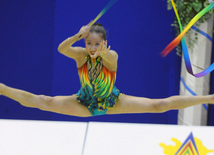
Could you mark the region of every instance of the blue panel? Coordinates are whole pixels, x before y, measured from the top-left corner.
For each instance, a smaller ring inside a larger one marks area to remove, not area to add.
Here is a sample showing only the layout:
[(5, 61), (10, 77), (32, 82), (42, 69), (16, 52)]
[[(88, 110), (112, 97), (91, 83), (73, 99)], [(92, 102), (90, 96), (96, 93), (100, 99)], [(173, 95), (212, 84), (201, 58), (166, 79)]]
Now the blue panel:
[[(49, 1), (39, 0), (35, 1), (23, 0), (19, 1), (13, 0), (0, 0), (0, 17), (1, 21), (0, 28), (0, 36), (1, 40), (0, 44), (1, 48), (0, 65), (0, 81), (10, 86), (26, 90), (38, 94), (51, 95), (52, 83), (54, 47), (54, 25), (55, 1)], [(1, 97), (0, 98), (0, 118), (21, 119), (52, 119), (51, 113), (44, 112), (33, 108), (26, 108), (11, 100)]]
[[(208, 120), (207, 124), (210, 126), (214, 126), (214, 105), (209, 105), (208, 110)], [(211, 72), (211, 77), (210, 82), (211, 80), (210, 89), (210, 94), (214, 94), (214, 72)], [(214, 53), (213, 55), (214, 51), (214, 47), (212, 47), (212, 62), (214, 62)], [(214, 41), (213, 39), (213, 43), (214, 45)], [(213, 36), (211, 37), (214, 37), (214, 33)]]
[[(108, 2), (108, 0), (90, 0), (92, 1), (84, 0), (66, 0), (46, 1), (40, 0), (34, 1), (24, 0), (20, 1), (10, 0), (1, 0), (0, 5), (1, 31), (0, 35), (1, 39), (0, 75), (0, 81), (10, 86), (26, 90), (36, 94), (55, 95), (70, 95), (75, 93), (80, 89), (80, 84), (75, 62), (72, 60), (58, 53), (57, 48), (62, 41), (78, 32), (82, 25), (86, 24), (97, 15)], [(162, 98), (179, 94), (180, 67), (180, 57), (176, 56), (175, 52), (163, 59), (160, 55), (161, 50), (175, 37), (170, 25), (173, 21), (174, 13), (166, 9), (166, 1), (137, 1), (132, 3), (128, 0), (123, 0), (116, 3), (99, 21), (106, 27), (108, 36), (108, 42), (113, 49), (117, 51), (119, 55), (117, 80), (116, 85), (123, 93), (131, 95), (153, 98)], [(160, 114), (127, 114), (119, 115), (101, 116), (90, 118), (83, 118), (61, 115), (30, 108), (23, 107), (11, 100), (4, 97), (0, 97), (0, 118), (23, 119), (38, 119), (55, 120), (78, 121), (94, 121), (131, 122), (175, 124), (177, 121), (177, 111), (172, 111)], [(74, 45), (78, 46), (84, 46), (84, 42), (82, 40)], [(154, 6), (153, 10), (148, 7)]]

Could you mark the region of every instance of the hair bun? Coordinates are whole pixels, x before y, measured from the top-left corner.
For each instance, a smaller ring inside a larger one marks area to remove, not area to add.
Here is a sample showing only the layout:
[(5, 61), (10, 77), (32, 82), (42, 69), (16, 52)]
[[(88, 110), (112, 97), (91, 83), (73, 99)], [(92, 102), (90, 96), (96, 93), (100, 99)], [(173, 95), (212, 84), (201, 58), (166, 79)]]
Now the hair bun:
[(92, 25), (90, 29), (90, 32), (93, 32), (102, 34), (102, 37), (105, 41), (106, 39), (106, 31), (102, 24), (98, 23), (96, 23)]
[(96, 26), (100, 26), (102, 27), (104, 26), (100, 23), (96, 23), (92, 25)]

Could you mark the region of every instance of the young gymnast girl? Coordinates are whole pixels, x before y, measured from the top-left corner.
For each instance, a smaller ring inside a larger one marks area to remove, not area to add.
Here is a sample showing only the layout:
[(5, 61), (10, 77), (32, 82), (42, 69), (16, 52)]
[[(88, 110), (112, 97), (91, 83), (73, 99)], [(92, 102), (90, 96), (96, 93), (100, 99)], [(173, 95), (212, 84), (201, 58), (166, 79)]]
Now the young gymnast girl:
[[(204, 103), (214, 104), (214, 95), (200, 96), (174, 96), (162, 99), (152, 99), (141, 97), (137, 97), (119, 93), (120, 92), (115, 86), (117, 67), (118, 54), (107, 45), (106, 34), (104, 27), (100, 24), (95, 24), (91, 26), (89, 24), (82, 27), (79, 32), (75, 35), (66, 39), (59, 45), (58, 50), (60, 53), (75, 60), (77, 67), (81, 84), (80, 90), (76, 94), (69, 96), (57, 96), (53, 97), (42, 95), (37, 95), (21, 90), (10, 87), (0, 83), (0, 94), (10, 98), (18, 102), (22, 105), (27, 107), (38, 108), (42, 110), (54, 112), (62, 114), (85, 117), (108, 114), (137, 113), (158, 113), (167, 111), (173, 109), (180, 109)], [(73, 44), (81, 39), (85, 39), (85, 48), (81, 47), (74, 47)]]

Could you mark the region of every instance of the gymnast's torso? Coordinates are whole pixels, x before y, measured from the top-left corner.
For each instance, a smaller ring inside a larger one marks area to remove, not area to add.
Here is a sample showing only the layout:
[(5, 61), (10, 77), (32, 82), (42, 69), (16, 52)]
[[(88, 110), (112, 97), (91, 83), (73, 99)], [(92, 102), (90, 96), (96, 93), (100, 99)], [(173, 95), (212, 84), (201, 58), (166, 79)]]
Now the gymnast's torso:
[(102, 115), (106, 113), (107, 109), (112, 108), (113, 108), (114, 104), (118, 101), (120, 95), (120, 91), (115, 87), (116, 75), (116, 71), (111, 71), (106, 68), (103, 64), (102, 57), (98, 56), (97, 58), (93, 59), (88, 55), (87, 60), (78, 70), (81, 85), (81, 89), (78, 91), (77, 96), (77, 101), (82, 104), (88, 108), (92, 115)]

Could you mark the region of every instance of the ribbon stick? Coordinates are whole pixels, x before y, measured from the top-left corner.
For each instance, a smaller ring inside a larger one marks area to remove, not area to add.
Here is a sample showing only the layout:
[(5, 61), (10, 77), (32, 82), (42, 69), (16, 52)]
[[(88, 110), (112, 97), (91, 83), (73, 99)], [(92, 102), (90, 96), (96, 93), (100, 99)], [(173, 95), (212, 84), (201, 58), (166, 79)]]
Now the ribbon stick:
[(94, 22), (90, 23), (90, 27), (91, 26), (104, 14), (109, 10), (107, 9), (110, 9), (113, 5), (114, 4), (119, 0), (111, 0), (104, 8), (97, 16), (93, 21)]
[(184, 30), (183, 30), (178, 13), (173, 0), (171, 0), (174, 11), (175, 11), (176, 17), (178, 21), (181, 33), (161, 52), (161, 55), (165, 57), (168, 53), (178, 45), (180, 41), (181, 41), (184, 58), (186, 67), (188, 72), (192, 75), (196, 77), (201, 77), (206, 75), (212, 71), (214, 70), (214, 63), (208, 67), (208, 68), (201, 72), (196, 74), (194, 74), (192, 69), (191, 62), (189, 56), (187, 47), (186, 42), (184, 37), (183, 37), (186, 33), (193, 25), (194, 24), (206, 13), (211, 10), (214, 6), (214, 2), (213, 2), (205, 8), (198, 13), (188, 24)]
[[(119, 0), (112, 0), (110, 1), (109, 2), (97, 16), (90, 24), (89, 26), (91, 27), (100, 17), (108, 11), (108, 9), (110, 9), (113, 5), (114, 4)], [(79, 37), (80, 39), (82, 37), (82, 33)]]

